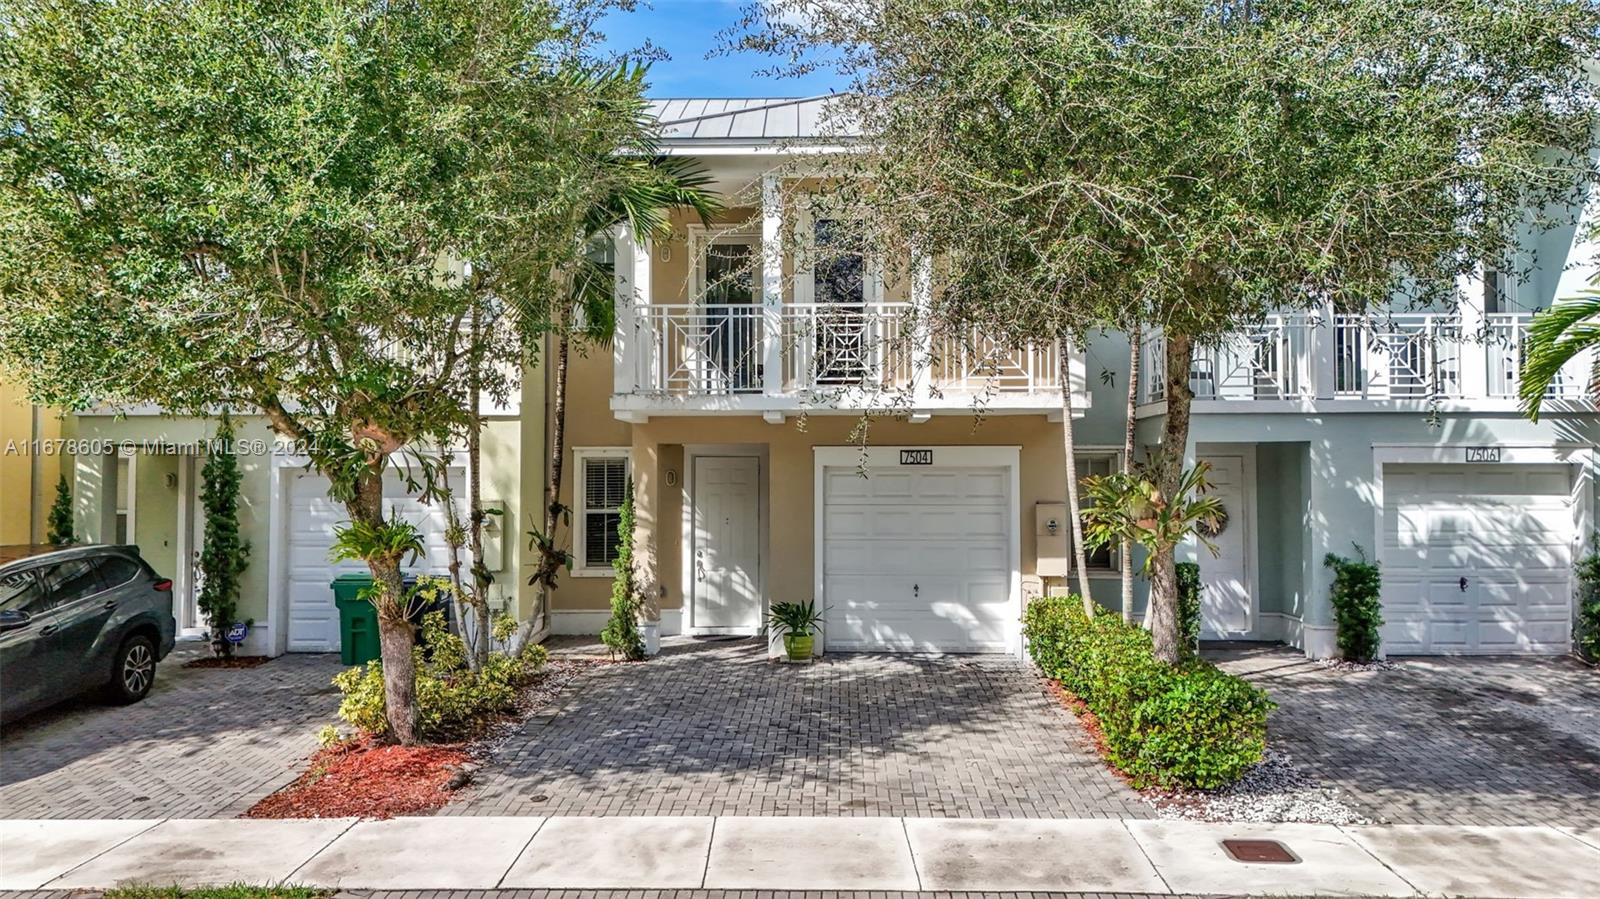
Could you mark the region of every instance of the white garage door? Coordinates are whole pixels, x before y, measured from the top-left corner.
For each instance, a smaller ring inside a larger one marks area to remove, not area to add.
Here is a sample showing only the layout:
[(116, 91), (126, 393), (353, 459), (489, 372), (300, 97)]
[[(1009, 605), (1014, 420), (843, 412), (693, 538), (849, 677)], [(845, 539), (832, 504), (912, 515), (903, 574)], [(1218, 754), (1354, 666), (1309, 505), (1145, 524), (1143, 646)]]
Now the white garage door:
[[(292, 652), (329, 652), (339, 650), (339, 620), (329, 584), (338, 574), (367, 571), (364, 563), (330, 563), (328, 553), (337, 526), (349, 520), (344, 506), (328, 498), (328, 481), (320, 475), (301, 470), (283, 475), (289, 479), (288, 538), (288, 650)], [(409, 496), (399, 476), (391, 472), (386, 479), (386, 510), (393, 509), (422, 530), (428, 550), (423, 558), (406, 567), (406, 571), (446, 573), (448, 563), (448, 548), (444, 540), (447, 518), (443, 505), (425, 506)], [(451, 470), (451, 483), (465, 483), (459, 470)]]
[(1563, 653), (1570, 644), (1573, 515), (1570, 471), (1566, 465), (1385, 465), (1383, 475), (1385, 502), (1382, 564), (1383, 640), (1389, 654), (1428, 654)]
[(824, 468), (824, 560), (825, 645), (829, 650), (874, 651), (1008, 652), (1016, 649), (1019, 611), (1011, 590), (1009, 476), (1005, 468), (870, 469), (865, 479), (853, 468)]

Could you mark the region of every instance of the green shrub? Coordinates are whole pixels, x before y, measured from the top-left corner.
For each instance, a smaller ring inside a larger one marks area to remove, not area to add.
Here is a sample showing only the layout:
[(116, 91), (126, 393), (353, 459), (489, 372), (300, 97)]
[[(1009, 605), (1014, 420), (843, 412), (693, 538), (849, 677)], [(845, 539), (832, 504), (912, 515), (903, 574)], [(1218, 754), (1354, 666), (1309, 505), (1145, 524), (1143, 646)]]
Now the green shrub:
[[(519, 690), (546, 665), (547, 652), (543, 646), (532, 645), (515, 655), (494, 651), (481, 671), (473, 672), (466, 667), (466, 648), (460, 637), (449, 632), (443, 613), (433, 612), (423, 617), (423, 632), (430, 651), (415, 648), (418, 732), (422, 739), (438, 742), (469, 738), (497, 718), (515, 711)], [(374, 662), (338, 673), (332, 682), (344, 694), (337, 714), (349, 724), (373, 736), (384, 737), (388, 733), (381, 662)]]
[(1575, 566), (1577, 585), (1578, 615), (1575, 631), (1576, 642), (1581, 652), (1592, 661), (1600, 661), (1600, 535), (1591, 536), (1591, 549)]
[(1154, 658), (1149, 632), (1122, 622), (1117, 614), (1101, 609), (1091, 618), (1074, 597), (1051, 597), (1030, 603), (1023, 626), (1032, 656), (1043, 672), (1080, 698), (1096, 716), (1104, 736), (1109, 760), (1138, 786), (1216, 788), (1236, 781), (1264, 753), (1267, 715), (1274, 705), (1262, 690), (1197, 659), (1172, 667)]
[(1191, 658), (1198, 655), (1201, 630), (1201, 589), (1200, 566), (1194, 562), (1180, 562), (1175, 565), (1178, 596), (1179, 627), (1182, 651)]
[(634, 510), (632, 480), (627, 483), (623, 502), (619, 510), (618, 533), (618, 551), (613, 563), (614, 573), (611, 602), (611, 614), (600, 635), (601, 641), (615, 654), (631, 660), (645, 659), (645, 643), (638, 623), (641, 601), (635, 580), (633, 565)]
[(48, 513), (46, 543), (56, 546), (64, 546), (76, 543), (71, 492), (66, 476), (62, 475), (58, 480), (55, 499)]
[(1357, 545), (1357, 559), (1350, 559), (1329, 553), (1325, 558), (1325, 565), (1335, 573), (1330, 595), (1337, 627), (1337, 643), (1345, 660), (1368, 662), (1377, 656), (1381, 641), (1382, 610), (1381, 603), (1381, 578), (1378, 566), (1367, 560)]
[(238, 509), (241, 474), (234, 443), (234, 424), (225, 413), (214, 436), (207, 446), (207, 460), (203, 468), (200, 501), (205, 512), (204, 535), (199, 561), (201, 584), (197, 605), (207, 621), (212, 652), (219, 657), (231, 657), (235, 646), (225, 637), (236, 619), (242, 576), (248, 564), (251, 546), (240, 535)]

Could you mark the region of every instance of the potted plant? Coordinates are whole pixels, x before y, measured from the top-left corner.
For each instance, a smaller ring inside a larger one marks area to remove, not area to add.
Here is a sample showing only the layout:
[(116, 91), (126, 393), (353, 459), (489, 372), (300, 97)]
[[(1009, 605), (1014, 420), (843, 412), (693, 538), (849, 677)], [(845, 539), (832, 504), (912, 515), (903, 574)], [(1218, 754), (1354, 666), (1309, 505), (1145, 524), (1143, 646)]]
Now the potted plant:
[(820, 629), (823, 619), (822, 613), (816, 609), (814, 601), (800, 602), (777, 602), (769, 608), (769, 619), (774, 634), (782, 637), (787, 657), (792, 661), (806, 661), (812, 658), (814, 647), (814, 636)]

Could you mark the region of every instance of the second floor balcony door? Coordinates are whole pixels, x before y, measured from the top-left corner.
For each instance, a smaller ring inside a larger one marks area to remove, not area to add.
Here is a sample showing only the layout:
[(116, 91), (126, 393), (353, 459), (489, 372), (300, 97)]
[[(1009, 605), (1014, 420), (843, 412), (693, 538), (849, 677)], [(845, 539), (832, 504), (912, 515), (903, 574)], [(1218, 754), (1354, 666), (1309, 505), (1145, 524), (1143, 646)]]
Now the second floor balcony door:
[(868, 284), (866, 260), (861, 253), (851, 251), (838, 223), (829, 219), (820, 219), (814, 224), (817, 256), (813, 273), (813, 290), (816, 320), (814, 374), (819, 384), (859, 384), (869, 372), (868, 310)]
[(756, 238), (735, 236), (720, 238), (707, 244), (701, 261), (701, 292), (707, 327), (702, 390), (713, 393), (735, 393), (759, 390), (762, 385), (762, 323), (758, 292), (760, 281), (758, 274), (759, 247)]

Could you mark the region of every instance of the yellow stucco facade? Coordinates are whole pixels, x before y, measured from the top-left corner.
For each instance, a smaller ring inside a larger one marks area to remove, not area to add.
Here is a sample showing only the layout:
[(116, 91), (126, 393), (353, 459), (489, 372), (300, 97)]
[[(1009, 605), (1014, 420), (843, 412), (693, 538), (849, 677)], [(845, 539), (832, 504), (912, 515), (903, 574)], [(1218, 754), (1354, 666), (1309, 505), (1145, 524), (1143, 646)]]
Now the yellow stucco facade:
[(12, 383), (0, 382), (0, 545), (24, 544), (44, 540), (46, 520), (61, 469), (58, 442), (62, 434), (61, 418), (51, 410), (37, 408), (30, 404), (21, 389)]

